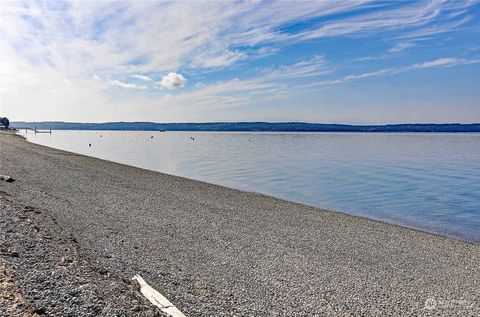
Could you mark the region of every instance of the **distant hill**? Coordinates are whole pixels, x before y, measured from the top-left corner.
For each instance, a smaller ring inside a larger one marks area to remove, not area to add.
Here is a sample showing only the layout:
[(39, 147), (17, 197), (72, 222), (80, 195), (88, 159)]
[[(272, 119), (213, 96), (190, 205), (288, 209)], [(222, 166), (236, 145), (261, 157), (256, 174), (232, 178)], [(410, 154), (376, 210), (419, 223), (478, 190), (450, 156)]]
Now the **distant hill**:
[(24, 127), (42, 129), (69, 130), (113, 130), (136, 131), (156, 131), (160, 130), (173, 131), (254, 131), (277, 132), (480, 132), (480, 123), (470, 124), (403, 124), (381, 125), (353, 125), (294, 122), (236, 122), (232, 123), (228, 122), (202, 123), (165, 123), (143, 122), (123, 122), (89, 123), (53, 122), (20, 122), (12, 122), (10, 126), (18, 128)]

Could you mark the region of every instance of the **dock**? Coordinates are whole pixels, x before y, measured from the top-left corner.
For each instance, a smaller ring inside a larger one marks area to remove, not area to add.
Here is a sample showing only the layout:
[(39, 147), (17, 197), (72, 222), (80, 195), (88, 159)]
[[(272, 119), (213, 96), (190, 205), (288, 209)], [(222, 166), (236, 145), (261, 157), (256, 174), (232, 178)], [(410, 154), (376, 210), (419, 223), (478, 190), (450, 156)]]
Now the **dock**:
[(33, 129), (29, 127), (16, 127), (17, 130), (25, 130), (25, 133), (28, 133), (29, 130), (34, 132), (35, 134), (40, 133), (47, 133), (52, 134), (52, 128), (50, 127), (49, 129), (45, 130), (37, 129), (36, 125)]

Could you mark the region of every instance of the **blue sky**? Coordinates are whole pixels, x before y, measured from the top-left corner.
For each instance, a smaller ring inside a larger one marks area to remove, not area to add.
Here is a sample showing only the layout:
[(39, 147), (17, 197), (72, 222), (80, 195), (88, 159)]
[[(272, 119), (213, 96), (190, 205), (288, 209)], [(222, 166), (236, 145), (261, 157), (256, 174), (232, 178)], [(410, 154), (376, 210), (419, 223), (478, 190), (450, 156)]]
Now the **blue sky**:
[(480, 3), (476, 1), (375, 1), (363, 0), (333, 1), (252, 1), (114, 2), (110, 1), (42, 2), (1, 2), (0, 112), (13, 120), (53, 120), (98, 122), (113, 121), (201, 122), (214, 121), (298, 121), (359, 124), (417, 122), (480, 122)]

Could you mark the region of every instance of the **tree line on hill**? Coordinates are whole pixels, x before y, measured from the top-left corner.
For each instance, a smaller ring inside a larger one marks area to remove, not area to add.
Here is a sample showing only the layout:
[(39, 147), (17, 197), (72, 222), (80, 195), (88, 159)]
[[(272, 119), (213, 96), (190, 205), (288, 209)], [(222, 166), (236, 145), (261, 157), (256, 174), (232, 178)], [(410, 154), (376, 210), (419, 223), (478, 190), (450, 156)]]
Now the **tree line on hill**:
[(166, 123), (144, 122), (118, 122), (96, 123), (49, 122), (19, 122), (12, 122), (11, 126), (15, 128), (28, 128), (66, 130), (112, 130), (135, 131), (159, 131), (163, 130), (170, 131), (253, 131), (276, 132), (480, 132), (480, 123), (466, 124), (453, 123), (449, 124), (399, 124), (377, 125), (360, 125), (330, 124), (295, 122), (225, 122), (203, 123)]

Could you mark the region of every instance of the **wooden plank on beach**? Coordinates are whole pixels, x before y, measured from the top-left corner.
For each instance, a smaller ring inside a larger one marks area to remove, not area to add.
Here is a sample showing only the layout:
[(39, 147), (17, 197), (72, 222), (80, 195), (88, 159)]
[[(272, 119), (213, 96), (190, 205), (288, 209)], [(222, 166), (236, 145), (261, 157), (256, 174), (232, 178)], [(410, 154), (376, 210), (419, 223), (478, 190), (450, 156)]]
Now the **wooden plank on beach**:
[(173, 317), (187, 317), (176, 307), (166, 298), (156, 290), (146, 283), (140, 275), (135, 275), (132, 280), (137, 282), (141, 292), (150, 302), (161, 310), (165, 313)]

